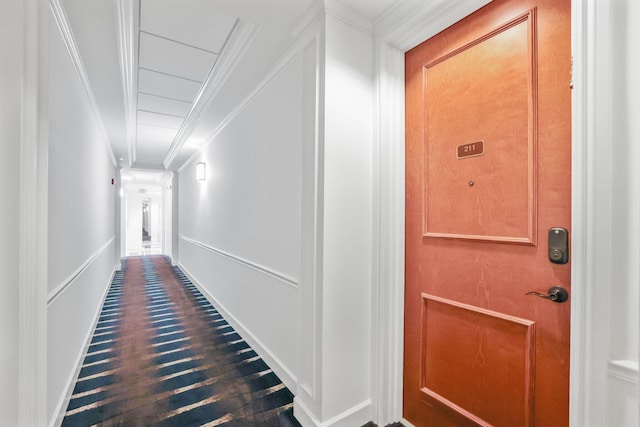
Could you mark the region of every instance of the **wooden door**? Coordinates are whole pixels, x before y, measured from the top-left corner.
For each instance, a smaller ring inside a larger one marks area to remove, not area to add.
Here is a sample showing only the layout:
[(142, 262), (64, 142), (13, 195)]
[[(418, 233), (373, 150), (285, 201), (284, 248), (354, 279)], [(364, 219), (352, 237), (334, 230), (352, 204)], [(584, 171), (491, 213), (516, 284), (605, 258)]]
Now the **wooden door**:
[(570, 301), (562, 303), (526, 294), (531, 291), (546, 292), (551, 286), (561, 286), (570, 293), (570, 263), (559, 264), (549, 261), (548, 230), (558, 226), (570, 231), (571, 169), (570, 0), (497, 0), (406, 53), (406, 256), (404, 417), (416, 426), (524, 426), (557, 427), (568, 426)]

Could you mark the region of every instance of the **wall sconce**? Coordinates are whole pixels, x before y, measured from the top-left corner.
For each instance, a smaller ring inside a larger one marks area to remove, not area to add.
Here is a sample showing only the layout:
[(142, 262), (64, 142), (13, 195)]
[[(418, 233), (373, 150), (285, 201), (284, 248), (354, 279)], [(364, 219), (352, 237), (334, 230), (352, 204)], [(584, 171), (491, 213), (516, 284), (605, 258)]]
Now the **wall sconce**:
[(206, 165), (204, 162), (200, 162), (196, 164), (196, 176), (197, 180), (201, 181), (205, 181), (206, 179)]

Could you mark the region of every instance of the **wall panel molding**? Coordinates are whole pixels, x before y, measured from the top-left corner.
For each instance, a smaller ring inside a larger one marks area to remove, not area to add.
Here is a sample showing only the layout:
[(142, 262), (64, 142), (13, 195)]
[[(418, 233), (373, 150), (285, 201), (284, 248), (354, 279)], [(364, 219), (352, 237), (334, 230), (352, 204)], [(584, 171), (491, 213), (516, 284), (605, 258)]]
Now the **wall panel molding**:
[(323, 240), (324, 225), (321, 213), (324, 209), (323, 188), (324, 154), (324, 130), (322, 124), (324, 120), (324, 40), (320, 35), (322, 30), (316, 27), (323, 19), (323, 11), (321, 7), (315, 10), (315, 25), (311, 22), (306, 30), (314, 37), (305, 47), (303, 64), (305, 72), (314, 77), (304, 88), (306, 98), (304, 117), (304, 139), (310, 141), (302, 146), (301, 167), (303, 172), (301, 178), (301, 254), (299, 306), (300, 332), (299, 380), (296, 398), (298, 402), (304, 402), (303, 408), (312, 407), (315, 414), (319, 412), (317, 401), (322, 392), (322, 330), (321, 293), (323, 282)]
[(113, 165), (117, 165), (114, 153), (110, 144), (108, 135), (94, 95), (93, 90), (82, 59), (72, 30), (65, 13), (61, 0), (49, 0), (50, 9), (70, 57), (73, 67), (86, 95), (90, 105), (104, 144)]
[(186, 242), (208, 251), (212, 253), (237, 263), (243, 266), (254, 270), (262, 274), (266, 275), (292, 287), (297, 288), (298, 286), (298, 279), (292, 277), (284, 273), (275, 270), (238, 256), (214, 247), (181, 234), (180, 233), (179, 238)]
[(80, 277), (91, 264), (105, 252), (107, 248), (111, 246), (115, 240), (115, 236), (113, 236), (93, 254), (77, 269), (64, 280), (53, 290), (47, 295), (47, 306), (49, 307)]

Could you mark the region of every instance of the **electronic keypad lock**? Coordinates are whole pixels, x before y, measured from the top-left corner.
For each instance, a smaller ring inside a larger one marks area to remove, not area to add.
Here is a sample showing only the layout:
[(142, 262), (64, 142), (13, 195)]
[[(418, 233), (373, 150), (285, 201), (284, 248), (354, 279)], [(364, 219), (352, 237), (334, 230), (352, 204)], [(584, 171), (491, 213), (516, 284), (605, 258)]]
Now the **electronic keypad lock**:
[(548, 238), (548, 255), (550, 262), (558, 264), (565, 264), (569, 261), (568, 232), (565, 228), (558, 227), (549, 229)]

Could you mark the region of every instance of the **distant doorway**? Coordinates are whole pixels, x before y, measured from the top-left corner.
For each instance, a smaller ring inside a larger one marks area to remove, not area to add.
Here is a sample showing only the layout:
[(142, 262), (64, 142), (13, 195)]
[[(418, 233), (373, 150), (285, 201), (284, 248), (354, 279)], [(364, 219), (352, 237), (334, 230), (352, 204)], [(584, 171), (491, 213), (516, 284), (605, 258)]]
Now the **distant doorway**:
[(170, 183), (172, 176), (171, 172), (128, 170), (122, 170), (121, 211), (121, 227), (122, 245), (121, 250), (122, 256), (154, 255), (161, 254), (172, 256), (170, 246), (165, 242), (171, 242), (172, 222), (171, 202), (172, 198), (172, 187)]
[(159, 215), (160, 217), (156, 204), (149, 199), (145, 199), (142, 203), (142, 226), (141, 230), (142, 244), (142, 255), (161, 254), (162, 252), (162, 240), (160, 230), (161, 228), (158, 223)]

